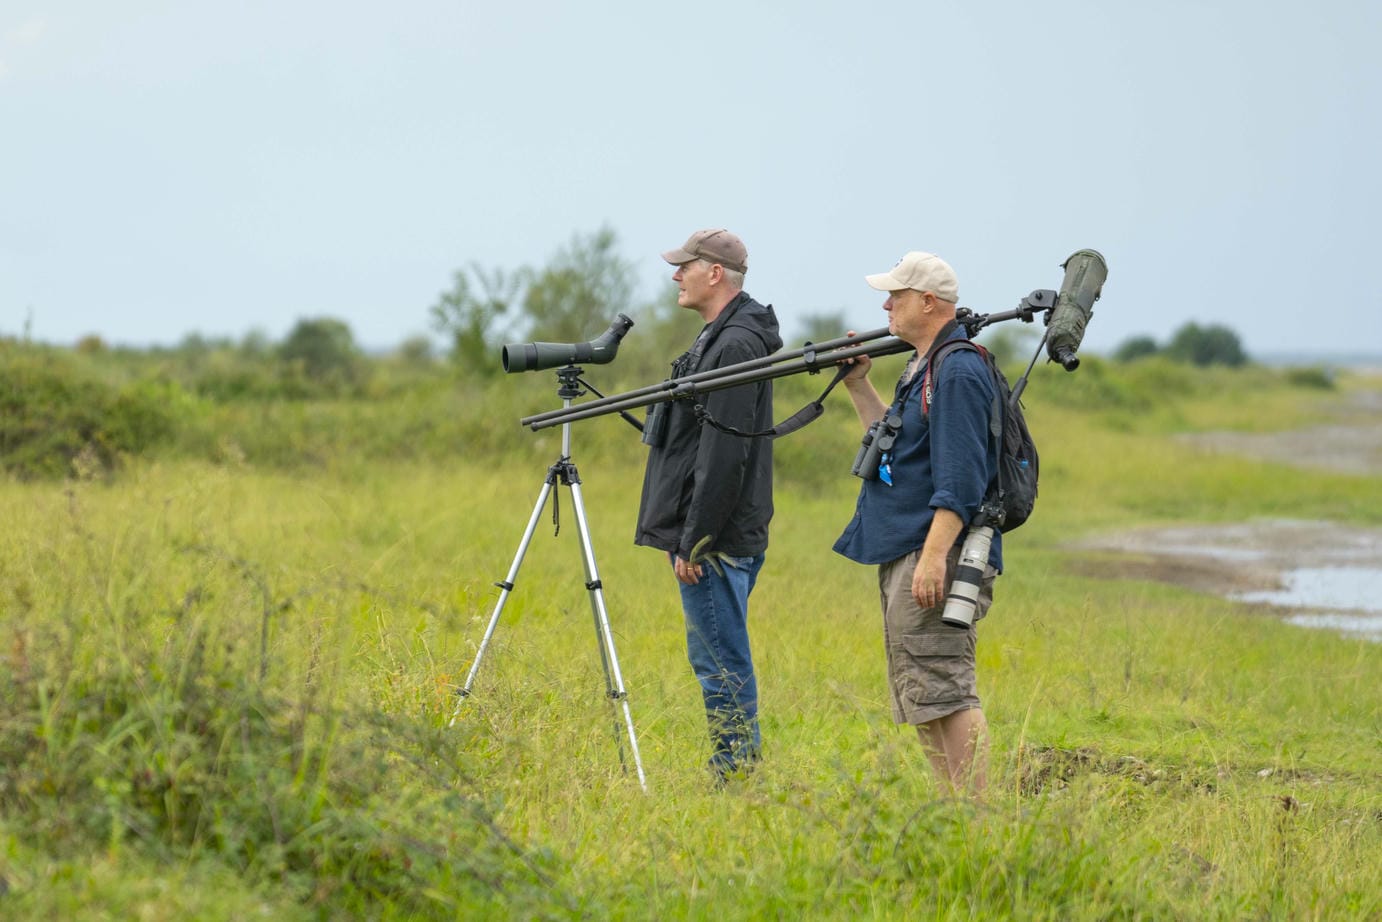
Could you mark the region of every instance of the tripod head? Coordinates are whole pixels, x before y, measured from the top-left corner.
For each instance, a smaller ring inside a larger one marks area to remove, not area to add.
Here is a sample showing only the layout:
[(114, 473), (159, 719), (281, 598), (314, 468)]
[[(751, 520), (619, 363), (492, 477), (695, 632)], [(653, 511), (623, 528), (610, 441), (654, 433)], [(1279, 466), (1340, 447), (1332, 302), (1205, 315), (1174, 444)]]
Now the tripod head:
[[(563, 402), (563, 410), (550, 412), (558, 415), (567, 413), (570, 409), (572, 401), (588, 392), (595, 394), (601, 401), (609, 399), (584, 378), (584, 369), (576, 365), (566, 365), (557, 369), (558, 386), (557, 395)], [(620, 417), (642, 433), (644, 427), (642, 422), (624, 410), (618, 409)], [(559, 421), (569, 424), (570, 419), (563, 419)], [(611, 408), (605, 412), (616, 412), (616, 408)]]
[(1047, 314), (1054, 309), (1058, 296), (1055, 290), (1039, 289), (1033, 291), (1023, 298), (1016, 309), (1009, 311), (990, 314), (979, 314), (966, 307), (959, 307), (956, 311), (956, 321), (964, 327), (971, 338), (984, 328), (994, 323), (1017, 319), (1025, 323), (1032, 323), (1038, 314)]
[(569, 405), (570, 401), (579, 397), (586, 392), (587, 387), (584, 383), (582, 376), (584, 371), (581, 367), (573, 365), (562, 366), (557, 371), (558, 385), (557, 396)]

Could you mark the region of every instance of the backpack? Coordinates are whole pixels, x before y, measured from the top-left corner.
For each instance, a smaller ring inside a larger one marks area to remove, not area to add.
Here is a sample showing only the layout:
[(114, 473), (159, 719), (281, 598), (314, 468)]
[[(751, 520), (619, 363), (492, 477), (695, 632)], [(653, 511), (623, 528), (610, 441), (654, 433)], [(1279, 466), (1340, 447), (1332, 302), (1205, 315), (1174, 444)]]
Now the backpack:
[(984, 360), (994, 380), (996, 387), (990, 432), (999, 446), (997, 479), (990, 485), (984, 504), (996, 506), (998, 511), (992, 523), (1003, 533), (1017, 529), (1031, 516), (1037, 495), (1039, 464), (1037, 450), (1025, 420), (1020, 403), (1012, 397), (1010, 386), (988, 350), (968, 340), (953, 340), (942, 345), (928, 360), (927, 384), (922, 403), (923, 413), (928, 413), (932, 388), (944, 357), (959, 349), (968, 349), (977, 352)]

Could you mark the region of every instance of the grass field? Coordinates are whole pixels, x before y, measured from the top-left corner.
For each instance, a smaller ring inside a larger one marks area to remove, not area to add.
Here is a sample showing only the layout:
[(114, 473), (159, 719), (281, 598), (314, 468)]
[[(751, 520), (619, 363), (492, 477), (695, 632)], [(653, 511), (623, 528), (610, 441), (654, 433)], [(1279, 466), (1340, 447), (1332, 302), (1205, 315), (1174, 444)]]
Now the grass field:
[[(1091, 368), (1032, 386), (1028, 414), (1042, 449), (1042, 492), (1034, 520), (1009, 538), (993, 611), (980, 625), (979, 679), (994, 742), (989, 793), (976, 803), (937, 790), (915, 736), (888, 719), (875, 576), (828, 550), (853, 509), (854, 420), (841, 400), (799, 445), (783, 444), (772, 545), (754, 600), (751, 628), (760, 675), (766, 758), (758, 774), (721, 792), (708, 783), (703, 712), (684, 654), (678, 594), (658, 553), (631, 546), (640, 470), (637, 440), (614, 419), (575, 426), (575, 454), (649, 790), (621, 765), (622, 713), (607, 700), (568, 491), (559, 489), (560, 534), (548, 505), (475, 686), (451, 727), (456, 698), (556, 449), (555, 437), (519, 433), (516, 451), (359, 458), (316, 453), (308, 464), (270, 465), (228, 450), (216, 462), (174, 453), (131, 460), (117, 476), (0, 484), (0, 605), (4, 606), (0, 675), (0, 918), (662, 918), (1381, 919), (1382, 907), (1382, 645), (1294, 627), (1245, 606), (1159, 584), (1078, 577), (1067, 544), (1084, 533), (1139, 524), (1281, 516), (1382, 523), (1382, 478), (1306, 471), (1195, 452), (1170, 436), (1199, 428), (1281, 428), (1319, 417), (1341, 395), (1225, 375), (1167, 397), (1154, 366), (1139, 380), (1104, 380)], [(546, 406), (503, 407), (494, 426)]]

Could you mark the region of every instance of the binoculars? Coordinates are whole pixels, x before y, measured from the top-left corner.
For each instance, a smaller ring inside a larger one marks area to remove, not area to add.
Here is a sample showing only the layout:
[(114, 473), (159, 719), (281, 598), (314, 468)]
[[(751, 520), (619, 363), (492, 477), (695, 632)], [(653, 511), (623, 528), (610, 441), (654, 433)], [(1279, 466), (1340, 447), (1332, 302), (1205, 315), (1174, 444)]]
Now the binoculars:
[(865, 480), (875, 480), (881, 477), (890, 483), (890, 478), (882, 474), (890, 457), (891, 450), (901, 429), (902, 421), (900, 414), (891, 411), (883, 417), (870, 424), (861, 441), (861, 445), (851, 468), (851, 474)]

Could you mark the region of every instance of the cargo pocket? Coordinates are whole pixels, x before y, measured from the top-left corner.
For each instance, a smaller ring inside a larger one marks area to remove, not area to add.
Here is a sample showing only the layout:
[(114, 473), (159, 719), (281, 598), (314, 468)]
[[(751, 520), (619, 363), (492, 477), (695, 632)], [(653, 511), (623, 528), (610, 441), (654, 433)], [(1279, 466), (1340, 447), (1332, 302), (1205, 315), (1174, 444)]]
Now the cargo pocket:
[(946, 628), (942, 630), (904, 634), (899, 639), (907, 666), (899, 678), (897, 693), (907, 710), (962, 701), (975, 696), (974, 659), (974, 631)]

